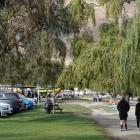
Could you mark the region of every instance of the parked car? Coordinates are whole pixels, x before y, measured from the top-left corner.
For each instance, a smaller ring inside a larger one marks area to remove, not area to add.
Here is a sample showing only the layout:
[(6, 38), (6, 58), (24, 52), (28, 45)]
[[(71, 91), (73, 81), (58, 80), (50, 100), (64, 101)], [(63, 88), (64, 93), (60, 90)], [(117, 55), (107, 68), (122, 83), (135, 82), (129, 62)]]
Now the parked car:
[(13, 113), (13, 109), (12, 106), (6, 103), (2, 103), (1, 101), (0, 106), (0, 116), (2, 117), (3, 116), (7, 116)]
[(29, 100), (33, 102), (33, 107), (37, 107), (37, 99), (35, 98), (26, 98)]
[(65, 98), (74, 98), (74, 91), (70, 90), (65, 90), (61, 92), (61, 93), (64, 99)]
[(32, 109), (34, 106), (33, 101), (29, 98), (25, 98), (27, 97), (19, 93), (16, 93), (16, 94), (21, 101), (25, 104), (25, 110), (30, 109)]
[(60, 103), (63, 101), (63, 97), (62, 93), (60, 93), (56, 95), (55, 98), (55, 102)]
[(2, 102), (7, 103), (11, 105), (13, 109), (13, 112), (18, 112), (24, 110), (25, 107), (25, 103), (24, 105), (23, 103), (17, 95), (17, 93), (0, 93), (0, 102)]
[(102, 94), (101, 92), (102, 99), (106, 99), (111, 98), (111, 95), (109, 93), (105, 92), (103, 92)]

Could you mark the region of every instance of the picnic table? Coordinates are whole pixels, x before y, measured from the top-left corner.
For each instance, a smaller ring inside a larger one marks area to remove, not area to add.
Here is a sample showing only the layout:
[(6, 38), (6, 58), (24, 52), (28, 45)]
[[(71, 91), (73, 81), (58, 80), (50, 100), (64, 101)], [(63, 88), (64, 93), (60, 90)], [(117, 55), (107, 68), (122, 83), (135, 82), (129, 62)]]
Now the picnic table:
[(61, 113), (63, 109), (60, 107), (58, 103), (55, 103), (54, 108), (56, 110), (60, 110)]

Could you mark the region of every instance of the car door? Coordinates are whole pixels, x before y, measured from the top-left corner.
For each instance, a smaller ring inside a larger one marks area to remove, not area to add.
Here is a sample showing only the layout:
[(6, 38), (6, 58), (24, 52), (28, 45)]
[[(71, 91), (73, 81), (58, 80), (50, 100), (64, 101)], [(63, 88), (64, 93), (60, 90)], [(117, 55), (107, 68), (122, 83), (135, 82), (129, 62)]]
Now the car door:
[(15, 93), (4, 93), (3, 96), (3, 101), (6, 103), (10, 104), (13, 108), (15, 112), (16, 112), (20, 111), (21, 103), (19, 99), (16, 95)]

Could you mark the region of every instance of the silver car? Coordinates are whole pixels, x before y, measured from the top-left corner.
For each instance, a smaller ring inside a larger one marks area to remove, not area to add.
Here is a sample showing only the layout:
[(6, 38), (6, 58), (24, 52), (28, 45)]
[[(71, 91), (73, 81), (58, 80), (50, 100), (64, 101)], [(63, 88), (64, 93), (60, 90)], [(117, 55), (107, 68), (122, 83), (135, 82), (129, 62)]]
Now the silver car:
[(0, 116), (7, 116), (13, 113), (13, 109), (11, 105), (6, 103), (0, 102)]

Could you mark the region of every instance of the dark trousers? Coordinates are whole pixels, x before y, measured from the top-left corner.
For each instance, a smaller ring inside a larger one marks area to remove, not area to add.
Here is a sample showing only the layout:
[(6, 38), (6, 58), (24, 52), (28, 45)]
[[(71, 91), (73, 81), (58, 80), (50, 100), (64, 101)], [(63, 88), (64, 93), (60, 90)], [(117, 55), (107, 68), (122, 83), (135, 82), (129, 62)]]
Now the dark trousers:
[(136, 118), (137, 124), (138, 129), (140, 126), (140, 117), (138, 117)]

